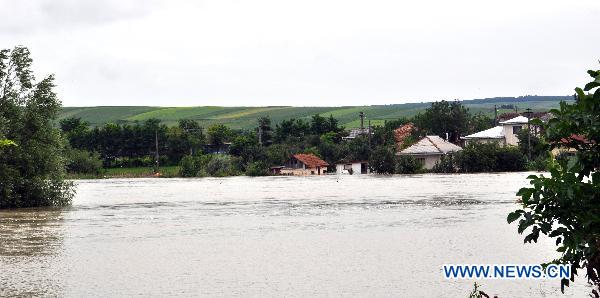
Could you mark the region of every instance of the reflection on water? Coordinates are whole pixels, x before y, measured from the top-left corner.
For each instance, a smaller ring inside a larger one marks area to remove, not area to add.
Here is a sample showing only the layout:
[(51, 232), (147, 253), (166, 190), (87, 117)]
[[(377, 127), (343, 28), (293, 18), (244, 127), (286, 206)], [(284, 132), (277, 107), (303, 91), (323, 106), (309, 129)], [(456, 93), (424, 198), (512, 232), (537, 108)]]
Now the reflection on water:
[[(472, 285), (472, 281), (451, 281), (442, 279), (441, 266), (447, 263), (538, 263), (554, 257), (550, 241), (524, 246), (515, 228), (505, 223), (506, 214), (515, 208), (516, 190), (525, 184), (526, 173), (469, 175), (420, 175), (387, 177), (357, 176), (172, 179), (126, 179), (78, 181), (78, 194), (72, 207), (62, 210), (0, 211), (0, 295), (119, 296), (143, 295), (174, 296), (341, 296), (465, 297)], [(485, 289), (502, 297), (562, 297), (555, 281), (481, 281)], [(580, 296), (586, 288), (577, 284), (567, 295)]]

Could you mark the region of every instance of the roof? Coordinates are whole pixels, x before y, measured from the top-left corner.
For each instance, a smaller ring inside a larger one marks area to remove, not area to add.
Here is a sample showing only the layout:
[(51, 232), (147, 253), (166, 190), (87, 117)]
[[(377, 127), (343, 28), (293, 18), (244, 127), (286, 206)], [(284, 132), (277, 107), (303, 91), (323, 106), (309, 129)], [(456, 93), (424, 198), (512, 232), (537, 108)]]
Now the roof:
[(572, 135), (566, 138), (562, 138), (560, 139), (560, 143), (567, 144), (565, 143), (576, 142), (588, 144), (591, 143), (587, 138), (586, 140), (585, 136), (574, 134), (572, 134)]
[(505, 137), (504, 134), (503, 127), (501, 126), (497, 126), (492, 128), (472, 134), (461, 138), (462, 139), (500, 139)]
[(529, 121), (527, 117), (521, 116), (517, 116), (517, 117), (504, 121), (498, 122), (503, 125), (512, 124), (527, 124)]
[(317, 167), (328, 166), (329, 164), (325, 161), (312, 154), (297, 154), (293, 155), (293, 157), (300, 161), (308, 167), (313, 168), (313, 167)]
[(347, 139), (353, 139), (361, 135), (368, 135), (370, 131), (372, 135), (372, 129), (368, 128), (356, 128), (348, 131), (348, 136), (342, 138)]
[(402, 144), (407, 137), (409, 137), (415, 128), (415, 126), (411, 123), (407, 123), (398, 128), (394, 130), (394, 137), (397, 144)]
[(462, 150), (462, 148), (447, 141), (438, 136), (426, 136), (419, 141), (413, 145), (397, 153), (399, 155), (417, 155), (440, 154), (445, 154)]

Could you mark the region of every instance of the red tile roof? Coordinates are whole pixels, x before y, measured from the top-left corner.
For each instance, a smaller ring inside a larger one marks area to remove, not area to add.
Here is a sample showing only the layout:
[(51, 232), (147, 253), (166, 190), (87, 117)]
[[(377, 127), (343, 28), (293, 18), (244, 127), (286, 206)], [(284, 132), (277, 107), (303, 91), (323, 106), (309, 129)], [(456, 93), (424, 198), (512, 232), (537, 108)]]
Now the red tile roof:
[(308, 168), (321, 167), (328, 166), (329, 164), (325, 161), (312, 154), (294, 154), (293, 157), (305, 164)]
[(577, 142), (589, 144), (591, 142), (584, 137), (585, 136), (574, 134), (572, 134), (572, 135), (566, 138), (561, 138), (560, 143), (569, 143), (575, 141)]
[(407, 137), (409, 137), (415, 128), (415, 127), (412, 123), (408, 123), (394, 130), (394, 135), (396, 143), (397, 144), (402, 145), (402, 144)]

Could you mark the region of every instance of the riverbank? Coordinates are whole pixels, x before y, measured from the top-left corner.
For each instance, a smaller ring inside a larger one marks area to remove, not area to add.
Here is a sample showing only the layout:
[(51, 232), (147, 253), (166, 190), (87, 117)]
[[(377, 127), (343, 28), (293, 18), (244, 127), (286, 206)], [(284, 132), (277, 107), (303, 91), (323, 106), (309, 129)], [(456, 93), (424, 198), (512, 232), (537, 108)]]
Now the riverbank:
[(160, 177), (171, 178), (180, 176), (180, 166), (166, 166), (164, 167), (160, 167), (160, 175), (155, 175), (153, 167), (143, 167), (111, 168), (103, 169), (102, 173), (98, 174), (78, 174), (72, 173), (67, 175), (68, 179), (76, 180), (83, 179), (95, 179), (118, 178), (137, 178)]

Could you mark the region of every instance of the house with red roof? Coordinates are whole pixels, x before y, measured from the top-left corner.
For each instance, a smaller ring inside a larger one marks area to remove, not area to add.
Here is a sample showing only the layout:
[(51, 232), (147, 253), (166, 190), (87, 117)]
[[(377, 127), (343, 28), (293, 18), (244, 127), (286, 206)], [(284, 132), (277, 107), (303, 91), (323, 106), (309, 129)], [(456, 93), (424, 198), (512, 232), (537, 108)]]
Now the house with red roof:
[(321, 175), (327, 173), (327, 168), (329, 165), (327, 162), (312, 154), (294, 154), (288, 161), (283, 168), (278, 171), (282, 175), (308, 176), (311, 175)]

